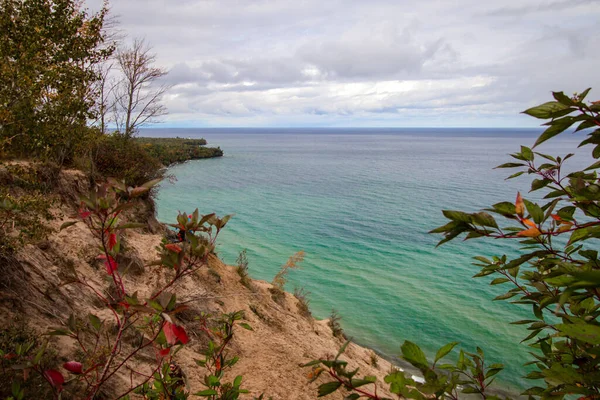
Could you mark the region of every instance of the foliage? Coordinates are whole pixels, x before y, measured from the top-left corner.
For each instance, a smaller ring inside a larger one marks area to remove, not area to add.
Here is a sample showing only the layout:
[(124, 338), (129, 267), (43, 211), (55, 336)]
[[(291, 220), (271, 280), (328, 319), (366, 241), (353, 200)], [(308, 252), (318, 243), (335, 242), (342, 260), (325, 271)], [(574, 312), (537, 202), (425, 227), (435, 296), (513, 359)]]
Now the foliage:
[[(204, 385), (208, 388), (194, 394), (211, 400), (229, 399), (233, 400), (238, 399), (240, 394), (249, 392), (241, 388), (242, 376), (236, 376), (233, 382), (229, 383), (222, 383), (225, 372), (236, 364), (239, 359), (237, 356), (229, 357), (227, 350), (229, 344), (233, 337), (233, 330), (235, 323), (244, 317), (243, 312), (240, 311), (224, 315), (219, 319), (215, 321), (214, 327), (210, 327), (209, 320), (205, 314), (200, 318), (202, 331), (209, 337), (209, 342), (207, 348), (204, 353), (204, 359), (195, 361), (198, 365), (206, 369), (208, 373), (204, 378)], [(243, 329), (253, 330), (247, 323), (238, 323)]]
[[(519, 241), (523, 251), (519, 257), (510, 259), (505, 255), (488, 258), (477, 256), (476, 265), (482, 269), (475, 277), (492, 275), (497, 276), (490, 284), (511, 286), (508, 291), (495, 300), (517, 299), (512, 302), (532, 307), (532, 318), (512, 323), (528, 325), (529, 334), (524, 338), (536, 351), (531, 353), (535, 360), (530, 363), (538, 369), (528, 375), (528, 379), (539, 380), (539, 384), (528, 389), (524, 394), (560, 398), (571, 393), (589, 397), (600, 397), (600, 368), (597, 359), (600, 354), (600, 324), (597, 319), (600, 314), (600, 269), (597, 251), (593, 249), (594, 239), (600, 238), (600, 199), (597, 170), (600, 166), (599, 161), (582, 170), (564, 174), (563, 165), (573, 154), (557, 157), (537, 152), (522, 145), (521, 151), (511, 155), (516, 161), (498, 167), (521, 169), (509, 178), (514, 178), (525, 173), (534, 176), (530, 191), (545, 191), (544, 201), (539, 204), (528, 200), (518, 194), (515, 202), (497, 203), (485, 212), (471, 213), (443, 211), (450, 223), (433, 231), (446, 235), (440, 244), (465, 233), (467, 239), (483, 237)], [(579, 146), (593, 144), (592, 155), (597, 160), (600, 156), (600, 103), (584, 103), (589, 89), (570, 98), (561, 92), (554, 92), (555, 100), (527, 110), (526, 114), (542, 119), (548, 119), (547, 128), (536, 141), (535, 147), (576, 124), (576, 131), (588, 130), (587, 137)], [(502, 227), (491, 214), (496, 214), (510, 225)]]
[(160, 177), (160, 171), (162, 166), (158, 160), (152, 156), (139, 144), (134, 141), (128, 140), (123, 136), (118, 134), (99, 136), (93, 162), (94, 162), (95, 170), (101, 177), (111, 177), (124, 180), (127, 185), (133, 186), (137, 186), (147, 181)]
[(72, 0), (0, 0), (0, 79), (3, 83), (0, 88), (0, 143), (12, 153), (18, 155), (35, 155), (49, 157), (61, 164), (72, 156), (74, 147), (80, 140), (89, 118), (93, 118), (92, 108), (94, 101), (90, 88), (98, 78), (93, 67), (106, 59), (114, 50), (110, 43), (103, 45), (102, 25), (106, 14), (106, 8), (91, 16), (81, 8), (80, 2)]
[(306, 288), (301, 288), (295, 287), (293, 293), (294, 297), (298, 300), (298, 310), (301, 315), (307, 318), (313, 318), (310, 310), (310, 302), (309, 298), (310, 292), (305, 289)]
[(371, 350), (370, 354), (369, 355), (369, 364), (374, 367), (377, 368), (379, 367), (379, 357), (375, 351)]
[(236, 262), (237, 266), (236, 267), (236, 271), (240, 278), (240, 282), (245, 286), (252, 289), (252, 284), (248, 272), (248, 262), (246, 249), (243, 249), (239, 254)]
[[(57, 175), (55, 166), (51, 164), (34, 164), (30, 165), (8, 164), (0, 167), (0, 223), (0, 256), (5, 256), (28, 243), (34, 242), (45, 239), (50, 232), (44, 221), (52, 218), (49, 208), (53, 203), (53, 198), (48, 192), (55, 184)], [(0, 270), (6, 278), (11, 272), (0, 266)]]
[(340, 323), (341, 319), (342, 319), (337, 310), (333, 309), (332, 310), (330, 314), (328, 322), (328, 325), (331, 329), (334, 337), (341, 337), (343, 334), (343, 330)]
[[(477, 256), (475, 265), (482, 270), (474, 277), (497, 276), (490, 284), (510, 286), (509, 290), (494, 300), (513, 299), (513, 303), (531, 307), (531, 318), (511, 323), (529, 326), (524, 342), (529, 341), (534, 360), (528, 363), (537, 368), (526, 376), (540, 383), (527, 389), (522, 395), (547, 399), (560, 399), (574, 394), (584, 399), (600, 398), (600, 322), (600, 261), (593, 245), (600, 236), (600, 190), (598, 175), (599, 161), (580, 171), (563, 173), (563, 165), (573, 154), (557, 157), (541, 153), (522, 145), (521, 150), (511, 155), (516, 161), (497, 167), (521, 169), (508, 179), (527, 174), (534, 175), (530, 190), (546, 192), (541, 204), (525, 199), (518, 192), (515, 202), (500, 202), (481, 212), (469, 213), (444, 209), (443, 215), (451, 221), (431, 232), (444, 234), (441, 244), (463, 235), (467, 239), (488, 238), (519, 241), (522, 255), (511, 259), (505, 255), (489, 257)], [(483, 351), (478, 348), (476, 353), (460, 352), (457, 363), (436, 365), (438, 361), (450, 353), (457, 343), (450, 343), (439, 349), (431, 367), (422, 351), (416, 344), (406, 341), (402, 347), (403, 358), (421, 371), (426, 381), (422, 383), (406, 377), (403, 373), (391, 371), (385, 378), (391, 392), (399, 396), (420, 399), (427, 397), (456, 399), (459, 392), (477, 394), (484, 399), (495, 398), (485, 392), (503, 367), (500, 363), (486, 366)], [(592, 156), (600, 159), (600, 102), (585, 103), (589, 89), (570, 98), (561, 92), (553, 92), (555, 100), (527, 110), (526, 114), (545, 120), (547, 128), (536, 141), (534, 147), (576, 125), (575, 132), (588, 131), (587, 136), (579, 146), (593, 145)], [(339, 360), (339, 355), (333, 360), (316, 360), (306, 365), (313, 367), (312, 379), (325, 372), (335, 380), (319, 386), (319, 395), (325, 395), (343, 387), (353, 392), (345, 399), (371, 398), (380, 399), (375, 392), (366, 392), (358, 388), (374, 381), (369, 377), (353, 382), (356, 371), (346, 371), (346, 363)]]
[(299, 263), (300, 264), (303, 260), (305, 255), (304, 251), (299, 251), (290, 257), (286, 263), (282, 265), (279, 272), (275, 276), (272, 282), (272, 284), (276, 290), (284, 291), (284, 287), (287, 282), (287, 275), (290, 269), (295, 269), (300, 267)]
[[(129, 291), (123, 277), (127, 272), (117, 261), (122, 250), (121, 235), (124, 230), (143, 226), (121, 220), (122, 212), (133, 206), (132, 199), (149, 191), (158, 181), (152, 181), (135, 188), (127, 188), (122, 182), (111, 180), (105, 184), (95, 187), (87, 197), (82, 197), (78, 220), (65, 223), (60, 229), (65, 229), (82, 220), (98, 240), (102, 252), (97, 258), (103, 262), (108, 284), (103, 291), (88, 277), (73, 275), (66, 284), (75, 284), (85, 288), (95, 295), (111, 317), (107, 319), (90, 313), (83, 318), (73, 314), (64, 325), (49, 332), (49, 336), (65, 336), (79, 347), (79, 357), (62, 365), (62, 369), (67, 371), (72, 378), (67, 380), (60, 368), (48, 368), (39, 362), (44, 354), (44, 348), (33, 358), (23, 354), (18, 356), (19, 364), (12, 367), (22, 370), (25, 375), (34, 372), (47, 381), (56, 397), (77, 393), (78, 397), (93, 398), (102, 390), (109, 387), (113, 376), (129, 371), (130, 387), (116, 398), (127, 396), (154, 378), (153, 388), (172, 388), (181, 383), (171, 371), (172, 358), (182, 346), (190, 340), (185, 328), (176, 322), (176, 314), (186, 308), (177, 302), (177, 294), (169, 292), (177, 282), (205, 266), (219, 232), (226, 224), (229, 217), (219, 218), (213, 214), (202, 216), (196, 211), (188, 218), (187, 214), (179, 214), (177, 226), (186, 231), (186, 241), (178, 244), (163, 242), (158, 248), (160, 259), (153, 263), (169, 272), (167, 282), (144, 300)], [(135, 361), (138, 356), (154, 359), (156, 363), (137, 370)]]
[[(443, 364), (436, 368), (436, 364), (450, 353), (457, 344), (456, 342), (448, 344), (439, 349), (432, 365), (430, 366), (422, 350), (414, 343), (405, 341), (401, 348), (402, 358), (420, 371), (424, 377), (424, 382), (414, 380), (398, 370), (391, 370), (385, 378), (385, 383), (389, 384), (389, 391), (399, 398), (411, 398), (422, 400), (429, 398), (459, 400), (459, 391), (465, 394), (480, 394), (483, 398), (492, 400), (498, 398), (485, 392), (497, 373), (503, 369), (502, 364), (492, 364), (486, 367), (483, 351), (478, 348), (476, 353), (466, 353), (461, 350), (456, 364)], [(315, 360), (302, 366), (307, 367), (313, 367), (308, 377), (313, 381), (324, 373), (334, 380), (320, 385), (318, 389), (319, 397), (327, 395), (341, 388), (351, 392), (345, 399), (357, 399), (362, 397), (370, 399), (384, 400), (389, 398), (377, 395), (377, 387), (376, 378), (372, 376), (366, 376), (362, 378), (355, 378), (359, 370), (347, 371), (347, 362), (340, 359), (349, 342), (345, 343), (334, 359), (327, 358)], [(372, 390), (365, 389), (369, 385), (374, 385)]]
[(39, 370), (55, 368), (56, 362), (54, 358), (55, 354), (47, 350), (43, 351), (47, 345), (35, 332), (20, 321), (16, 323), (11, 323), (0, 330), (0, 364), (2, 371), (2, 375), (0, 375), (0, 398), (4, 399), (12, 395), (13, 399), (24, 398), (25, 392), (27, 392), (29, 398), (44, 398), (48, 392), (47, 387), (43, 386), (44, 380), (41, 374), (33, 374), (31, 377), (16, 368), (25, 360), (34, 360), (42, 350), (44, 355), (40, 357), (37, 363)]
[(276, 274), (271, 283), (273, 287), (269, 289), (271, 293), (272, 299), (276, 302), (281, 304), (285, 297), (284, 291), (285, 289), (284, 287), (287, 282), (287, 275), (290, 269), (295, 269), (300, 267), (299, 263), (303, 261), (304, 257), (304, 251), (299, 251), (290, 257), (286, 263), (280, 267), (280, 271)]
[(205, 139), (162, 138), (145, 138), (139, 137), (134, 140), (142, 146), (151, 156), (159, 160), (162, 165), (167, 166), (172, 164), (184, 162), (190, 160), (218, 157), (223, 156), (223, 151), (219, 148), (203, 147), (207, 144)]

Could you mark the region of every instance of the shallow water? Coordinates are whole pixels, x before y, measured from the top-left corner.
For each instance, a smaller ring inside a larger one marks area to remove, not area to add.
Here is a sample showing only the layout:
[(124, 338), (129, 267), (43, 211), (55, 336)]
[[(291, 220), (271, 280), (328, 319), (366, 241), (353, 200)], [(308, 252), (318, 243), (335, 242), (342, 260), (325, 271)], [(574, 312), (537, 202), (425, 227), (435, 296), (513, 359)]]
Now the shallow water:
[[(490, 256), (516, 252), (516, 247), (500, 241), (457, 241), (435, 248), (441, 237), (426, 232), (445, 223), (440, 209), (475, 211), (501, 201), (513, 201), (517, 191), (528, 193), (530, 180), (525, 176), (509, 181), (503, 180), (513, 170), (493, 170), (495, 166), (511, 160), (508, 154), (518, 151), (521, 144), (533, 145), (539, 130), (384, 129), (286, 129), (178, 130), (144, 130), (143, 136), (205, 137), (211, 146), (219, 146), (226, 152), (223, 158), (187, 162), (169, 169), (178, 178), (174, 184), (163, 183), (158, 194), (158, 214), (161, 221), (173, 221), (179, 210), (189, 212), (198, 207), (201, 213), (236, 214), (219, 237), (217, 252), (226, 263), (234, 264), (241, 249), (246, 249), (252, 277), (270, 281), (289, 256), (300, 250), (307, 252), (301, 269), (290, 272), (287, 290), (302, 286), (310, 292), (311, 308), (315, 316), (326, 319), (333, 307), (340, 312), (344, 331), (358, 342), (391, 357), (398, 355), (403, 340), (415, 341), (431, 356), (442, 345), (450, 341), (460, 341), (467, 352), (481, 346), (490, 362), (503, 362), (507, 369), (497, 378), (503, 388), (518, 390), (530, 385), (522, 377), (526, 372), (522, 364), (530, 360), (527, 346), (519, 343), (528, 333), (523, 326), (508, 325), (508, 321), (526, 318), (530, 311), (519, 306), (490, 300), (509, 289), (488, 285), (491, 278), (471, 279), (478, 269), (470, 264), (474, 255)], [(581, 138), (565, 134), (540, 149), (554, 156), (574, 151)], [(590, 165), (589, 158), (582, 156), (571, 161), (572, 168)]]

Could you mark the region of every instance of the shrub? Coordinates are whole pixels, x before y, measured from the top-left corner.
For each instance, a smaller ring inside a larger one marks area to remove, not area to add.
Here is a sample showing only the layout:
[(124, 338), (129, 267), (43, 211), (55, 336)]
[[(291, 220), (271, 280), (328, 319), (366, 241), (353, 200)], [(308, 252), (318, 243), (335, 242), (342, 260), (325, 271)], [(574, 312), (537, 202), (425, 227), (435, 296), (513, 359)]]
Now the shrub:
[(271, 283), (274, 287), (270, 288), (273, 300), (278, 303), (282, 302), (285, 296), (284, 292), (285, 288), (284, 287), (287, 282), (287, 275), (290, 269), (295, 269), (300, 267), (300, 263), (304, 260), (304, 251), (299, 251), (290, 257), (286, 263), (282, 265), (279, 272), (275, 276)]
[[(168, 271), (167, 283), (155, 290), (147, 299), (139, 299), (136, 293), (130, 293), (123, 279), (124, 269), (117, 263), (122, 248), (120, 236), (123, 230), (143, 225), (119, 220), (123, 211), (133, 206), (131, 199), (147, 193), (158, 181), (153, 181), (136, 188), (127, 188), (124, 183), (113, 181), (94, 188), (87, 197), (81, 197), (82, 207), (79, 211), (79, 220), (65, 223), (60, 229), (65, 229), (82, 220), (98, 240), (109, 285), (101, 291), (88, 281), (89, 277), (77, 276), (75, 270), (69, 281), (89, 290), (91, 294), (95, 295), (111, 317), (104, 319), (93, 314), (82, 317), (72, 315), (64, 325), (47, 333), (53, 336), (63, 336), (79, 347), (77, 358), (62, 365), (62, 369), (42, 364), (45, 346), (33, 357), (29, 357), (29, 350), (16, 355), (14, 369), (34, 372), (48, 383), (55, 398), (76, 394), (81, 397), (93, 398), (110, 386), (111, 378), (129, 369), (130, 386), (116, 397), (127, 399), (130, 393), (147, 388), (147, 383), (152, 380), (152, 387), (159, 390), (158, 396), (170, 396), (173, 389), (186, 399), (187, 393), (180, 389), (182, 384), (171, 371), (172, 358), (182, 346), (188, 343), (190, 339), (184, 327), (177, 322), (176, 315), (185, 308), (177, 302), (177, 294), (169, 291), (180, 280), (207, 266), (207, 261), (219, 232), (226, 224), (230, 217), (219, 218), (213, 214), (200, 216), (197, 209), (189, 219), (187, 214), (179, 214), (176, 226), (186, 231), (186, 241), (179, 244), (163, 242), (158, 248), (160, 259), (151, 265), (159, 265)], [(155, 364), (142, 367), (135, 365), (136, 358), (143, 355), (146, 359), (155, 359)], [(237, 378), (233, 384), (222, 383), (222, 387), (231, 387), (229, 394), (234, 390), (242, 392)], [(240, 318), (237, 314), (224, 323), (229, 328), (228, 335), (232, 335), (233, 322)], [(207, 378), (211, 383), (220, 385), (222, 374)], [(72, 378), (67, 380), (62, 371), (66, 371)], [(212, 399), (222, 398), (210, 395)], [(18, 396), (21, 389), (17, 388)]]
[(309, 297), (310, 293), (304, 288), (299, 288), (295, 287), (293, 293), (294, 297), (298, 300), (298, 310), (301, 315), (307, 318), (311, 318), (312, 316), (311, 312), (309, 307), (310, 303)]
[(341, 337), (343, 334), (343, 330), (340, 323), (341, 319), (342, 319), (337, 310), (333, 309), (332, 310), (330, 314), (328, 322), (328, 325), (331, 329), (334, 337)]
[(160, 173), (162, 166), (158, 160), (150, 155), (135, 141), (127, 138), (119, 134), (104, 135), (98, 140), (96, 149), (93, 155), (93, 163), (98, 174), (102, 177), (111, 177), (126, 181), (125, 182), (127, 186), (138, 186), (150, 180), (160, 177)]
[(240, 278), (240, 282), (245, 286), (252, 289), (251, 285), (251, 281), (248, 272), (248, 261), (247, 256), (246, 249), (243, 249), (239, 254), (236, 263), (236, 271)]

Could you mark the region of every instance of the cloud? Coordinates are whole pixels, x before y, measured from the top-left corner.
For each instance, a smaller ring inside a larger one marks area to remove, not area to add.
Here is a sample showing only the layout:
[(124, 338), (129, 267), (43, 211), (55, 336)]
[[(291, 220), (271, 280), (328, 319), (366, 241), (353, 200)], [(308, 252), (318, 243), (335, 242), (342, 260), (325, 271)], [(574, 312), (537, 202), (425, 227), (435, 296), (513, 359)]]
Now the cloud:
[[(163, 0), (127, 0), (113, 3), (113, 13), (120, 15), (122, 29), (131, 37), (145, 37), (154, 46), (158, 64), (171, 70), (166, 79), (173, 87), (164, 101), (171, 112), (166, 122), (174, 124), (225, 125), (363, 125), (367, 124), (396, 126), (438, 124), (457, 125), (526, 125), (537, 123), (519, 115), (520, 110), (549, 99), (550, 90), (580, 91), (590, 86), (600, 88), (600, 78), (596, 71), (600, 61), (598, 31), (600, 27), (600, 0), (505, 0), (501, 5), (471, 0), (448, 2), (425, 0), (416, 3), (403, 0), (341, 0), (292, 2), (281, 0), (188, 0), (168, 3)], [(88, 0), (89, 7), (98, 8), (100, 0)]]

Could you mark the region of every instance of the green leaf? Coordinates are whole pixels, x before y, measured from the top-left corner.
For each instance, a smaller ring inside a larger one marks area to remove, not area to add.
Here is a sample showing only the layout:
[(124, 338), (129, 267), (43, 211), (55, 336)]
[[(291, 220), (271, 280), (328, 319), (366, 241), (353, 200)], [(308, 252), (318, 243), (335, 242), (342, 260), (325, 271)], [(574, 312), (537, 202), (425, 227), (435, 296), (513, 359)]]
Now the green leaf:
[(350, 340), (347, 340), (344, 344), (339, 350), (334, 359), (336, 360), (344, 353), (350, 342)]
[(59, 231), (63, 231), (62, 230), (74, 225), (80, 221), (67, 221), (60, 226)]
[(335, 381), (334, 382), (330, 382), (326, 383), (323, 384), (318, 387), (318, 397), (322, 397), (332, 393), (336, 391), (342, 384), (341, 382)]
[(502, 164), (494, 168), (495, 169), (505, 168), (509, 168), (522, 167), (527, 165), (523, 163), (504, 163), (506, 164)]
[(356, 393), (352, 393), (350, 394), (343, 399), (346, 400), (356, 400), (360, 398), (360, 397), (361, 396)]
[(512, 215), (516, 214), (516, 209), (514, 204), (509, 202), (503, 202), (492, 205), (494, 211), (503, 215)]
[(419, 346), (414, 343), (409, 341), (405, 341), (401, 347), (402, 354), (404, 359), (409, 362), (414, 366), (420, 369), (427, 369), (427, 361), (426, 357), (424, 353)]
[(519, 172), (518, 172), (514, 174), (513, 174), (506, 178), (506, 180), (512, 179), (522, 175), (527, 171), (521, 171)]
[(376, 382), (376, 377), (372, 376), (367, 376), (362, 379), (351, 379), (351, 383), (353, 387), (357, 388), (361, 386), (362, 386)]
[(234, 379), (233, 386), (236, 387), (240, 387), (243, 377), (244, 376), (239, 375)]
[(528, 109), (522, 112), (539, 119), (548, 119), (552, 118), (552, 114), (558, 111), (568, 109), (569, 107), (558, 102), (554, 101), (552, 102), (548, 102), (538, 106)]
[(243, 328), (247, 330), (253, 331), (253, 329), (249, 324), (245, 323), (240, 323), (239, 325)]
[(540, 206), (538, 204), (530, 202), (529, 200), (523, 199), (523, 200), (528, 212), (533, 219), (536, 224), (541, 224), (544, 218), (544, 213)]
[(202, 391), (201, 391), (194, 394), (195, 396), (206, 397), (218, 395), (218, 393), (216, 390), (212, 389), (207, 389)]
[(521, 154), (525, 159), (527, 161), (532, 161), (534, 160), (534, 156), (532, 151), (529, 147), (523, 146), (521, 146)]
[(562, 333), (567, 336), (581, 341), (595, 345), (600, 345), (600, 326), (588, 324), (559, 324), (554, 326)]
[(476, 224), (489, 227), (498, 228), (498, 226), (494, 218), (489, 214), (485, 212), (479, 212), (472, 215), (473, 220)]
[(496, 285), (504, 283), (511, 281), (510, 280), (506, 278), (496, 278), (489, 284), (492, 285)]
[(498, 296), (493, 299), (494, 301), (499, 300), (505, 300), (513, 297), (518, 293), (509, 292)]
[(553, 92), (553, 97), (560, 103), (566, 106), (571, 106), (575, 105), (575, 104), (572, 99), (567, 96), (561, 91), (562, 92)]
[(551, 183), (551, 180), (547, 179), (534, 179), (531, 185), (531, 190), (529, 191), (535, 191), (540, 189), (546, 186)]
[(584, 238), (588, 236), (589, 232), (586, 228), (581, 228), (576, 230), (572, 233), (570, 238), (568, 244), (571, 244)]
[(549, 127), (542, 133), (533, 146), (535, 147), (539, 145), (549, 139), (561, 133), (571, 126), (575, 122), (573, 117), (566, 117), (553, 121)]
[(459, 211), (446, 210), (442, 210), (443, 215), (447, 218), (451, 220), (460, 222), (471, 223), (473, 219), (469, 214)]
[(90, 323), (95, 330), (98, 331), (99, 331), (102, 325), (102, 320), (101, 322), (100, 318), (95, 315), (91, 314), (88, 315), (88, 316)]
[(436, 354), (434, 363), (437, 363), (440, 359), (444, 357), (452, 351), (455, 346), (459, 344), (459, 342), (452, 342), (443, 346), (438, 350)]

